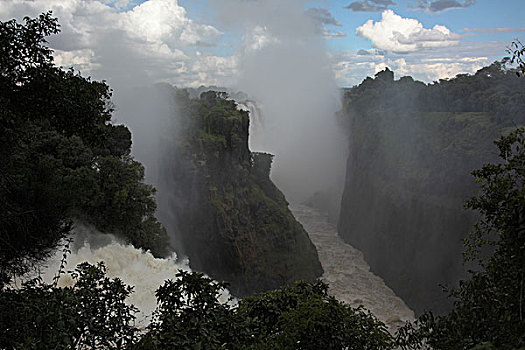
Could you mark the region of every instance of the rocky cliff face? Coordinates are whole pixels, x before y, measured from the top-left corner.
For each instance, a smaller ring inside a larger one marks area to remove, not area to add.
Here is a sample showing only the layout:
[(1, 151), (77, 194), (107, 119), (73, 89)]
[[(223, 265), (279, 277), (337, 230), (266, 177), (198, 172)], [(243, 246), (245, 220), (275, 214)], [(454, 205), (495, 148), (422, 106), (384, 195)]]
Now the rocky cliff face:
[[(462, 198), (455, 196), (445, 198), (431, 195), (427, 192), (415, 190), (413, 180), (405, 178), (400, 179), (375, 161), (364, 150), (354, 149), (348, 160), (348, 174), (342, 201), (342, 208), (338, 230), (343, 239), (362, 251), (373, 272), (381, 276), (390, 287), (418, 314), (427, 308), (439, 313), (447, 310), (450, 304), (439, 286), (440, 283), (451, 286), (456, 284), (459, 278), (464, 277), (464, 269), (461, 263), (462, 240), (470, 230), (473, 220), (472, 215), (462, 209)], [(467, 188), (473, 187), (465, 181)]]
[(226, 99), (225, 95), (212, 91), (204, 92), (199, 99), (192, 99), (181, 89), (176, 94), (177, 117), (175, 134), (172, 140), (173, 153), (169, 156), (173, 171), (169, 175), (173, 185), (173, 192), (170, 198), (173, 218), (176, 228), (175, 243), (189, 258), (193, 268), (207, 273), (216, 279), (228, 281), (231, 285), (230, 290), (236, 295), (241, 296), (268, 289), (275, 288), (299, 279), (312, 280), (321, 275), (322, 271), (316, 251), (306, 232), (294, 218), (283, 195), (270, 180), (269, 176), (272, 159), (271, 154), (251, 153), (248, 147), (249, 114), (236, 108), (236, 102)]
[(484, 103), (490, 99), (496, 101), (507, 96), (502, 96), (501, 92), (516, 84), (513, 75), (491, 66), (472, 76), (463, 76), (437, 84), (426, 85), (406, 77), (394, 82), (392, 72), (387, 70), (376, 75), (375, 79), (366, 79), (360, 86), (346, 91), (343, 115), (349, 131), (350, 151), (338, 230), (343, 239), (362, 251), (371, 267), (417, 313), (429, 308), (439, 313), (447, 310), (451, 303), (438, 285), (454, 286), (466, 271), (461, 261), (462, 241), (471, 229), (474, 220), (473, 213), (463, 210), (463, 202), (477, 190), (470, 172), (496, 158), (492, 143), (506, 127), (523, 118), (523, 114), (508, 113), (512, 110), (521, 111), (513, 104)]

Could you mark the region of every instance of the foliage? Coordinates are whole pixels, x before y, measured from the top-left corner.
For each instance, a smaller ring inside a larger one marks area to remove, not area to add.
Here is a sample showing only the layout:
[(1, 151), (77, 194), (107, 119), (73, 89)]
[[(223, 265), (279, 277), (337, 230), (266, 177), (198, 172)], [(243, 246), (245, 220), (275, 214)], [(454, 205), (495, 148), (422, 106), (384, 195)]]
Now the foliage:
[(73, 286), (60, 288), (55, 285), (46, 284), (37, 279), (28, 281), (19, 289), (8, 288), (0, 291), (0, 349), (121, 349), (136, 342), (138, 330), (132, 326), (136, 309), (124, 302), (132, 291), (131, 287), (125, 285), (118, 279), (110, 279), (105, 276), (105, 267), (101, 263), (95, 266), (84, 263), (79, 265), (71, 275), (75, 282)]
[(259, 294), (242, 300), (237, 308), (217, 302), (217, 298), (224, 285), (210, 280), (197, 273), (180, 272), (178, 281), (167, 281), (157, 292), (159, 303), (156, 319), (148, 328), (149, 332), (138, 344), (136, 348), (143, 349), (177, 348), (184, 349), (355, 349), (391, 349), (391, 338), (384, 325), (362, 309), (354, 309), (327, 295), (327, 285), (322, 282), (299, 282), (292, 286)]
[(103, 262), (95, 266), (84, 263), (68, 274), (73, 278), (73, 285), (60, 288), (55, 284), (46, 284), (37, 279), (25, 282), (20, 289), (6, 288), (0, 291), (0, 349), (211, 349), (364, 349), (392, 349), (392, 340), (383, 323), (361, 308), (354, 309), (327, 295), (327, 285), (322, 282), (298, 282), (294, 285), (246, 298), (236, 305), (229, 300), (225, 303), (219, 300), (221, 294), (225, 292), (226, 285), (212, 280), (200, 273), (179, 271), (175, 280), (167, 280), (156, 292), (158, 306), (152, 321), (143, 332), (133, 325), (136, 308), (125, 301), (133, 289), (119, 280), (106, 277)]
[(509, 57), (511, 63), (516, 63), (518, 66), (518, 71), (515, 73), (519, 76), (525, 74), (525, 48), (522, 43), (518, 40), (512, 42), (510, 48), (507, 49), (507, 53), (511, 54), (513, 56)]
[(236, 316), (247, 322), (245, 326), (253, 338), (252, 349), (382, 349), (391, 349), (391, 338), (384, 325), (368, 312), (361, 308), (354, 309), (327, 294), (328, 285), (320, 281), (315, 282), (298, 282), (293, 286), (288, 286), (243, 299), (240, 303)]
[(516, 78), (514, 71), (506, 68), (506, 61), (500, 62), (496, 61), (490, 65), (479, 70), (474, 74), (460, 74), (450, 79), (441, 79), (430, 84), (426, 84), (407, 76), (402, 77), (398, 80), (393, 80), (392, 72), (387, 69), (376, 74), (375, 79), (368, 77), (358, 86), (350, 89), (345, 89), (344, 102), (344, 111), (346, 115), (361, 114), (369, 115), (375, 112), (390, 111), (404, 112), (408, 110), (418, 113), (421, 120), (425, 118), (424, 113), (434, 112), (463, 113), (485, 113), (491, 121), (505, 124), (505, 126), (513, 126), (525, 121), (524, 113), (525, 101), (523, 89), (525, 82)]
[(152, 250), (157, 255), (167, 254), (166, 233), (155, 218), (154, 188), (143, 183), (144, 173), (142, 166), (130, 157), (131, 135), (127, 127), (112, 125), (110, 121), (112, 110), (110, 88), (103, 82), (92, 81), (71, 70), (65, 71), (53, 65), (52, 50), (46, 46), (46, 37), (59, 31), (57, 20), (48, 13), (33, 19), (26, 17), (24, 25), (13, 20), (0, 23), (0, 148), (0, 259), (0, 287), (14, 274), (24, 273), (34, 262), (46, 257), (61, 239), (70, 232), (73, 218), (95, 224), (99, 230), (108, 230), (126, 237), (137, 246)]
[[(418, 348), (423, 341), (434, 349), (460, 349), (483, 348), (512, 349), (525, 348), (524, 292), (525, 250), (525, 129), (520, 128), (495, 142), (499, 149), (501, 163), (484, 165), (482, 169), (473, 172), (477, 182), (481, 185), (481, 193), (467, 202), (467, 207), (479, 212), (481, 217), (474, 231), (466, 242), (468, 259), (477, 259), (482, 268), (478, 271), (471, 271), (470, 279), (461, 282), (458, 289), (450, 291), (451, 296), (455, 298), (454, 308), (449, 314), (436, 318), (429, 312), (418, 319), (417, 327), (408, 326), (400, 334), (401, 343), (408, 348)], [(493, 252), (487, 256), (480, 254), (488, 244)]]
[(136, 347), (140, 349), (206, 349), (241, 348), (243, 330), (234, 319), (234, 309), (226, 303), (219, 302), (219, 297), (226, 287), (225, 283), (217, 283), (199, 273), (192, 273), (181, 271), (176, 274), (177, 280), (168, 280), (156, 292), (158, 304), (154, 320), (148, 327), (148, 332)]

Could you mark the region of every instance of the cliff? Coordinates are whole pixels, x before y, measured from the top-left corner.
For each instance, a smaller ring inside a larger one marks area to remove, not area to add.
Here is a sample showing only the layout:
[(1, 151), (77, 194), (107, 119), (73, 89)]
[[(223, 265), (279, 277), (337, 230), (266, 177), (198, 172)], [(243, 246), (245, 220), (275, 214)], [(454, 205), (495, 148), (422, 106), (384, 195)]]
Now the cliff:
[(523, 84), (517, 81), (514, 73), (504, 71), (496, 64), (480, 71), (474, 76), (463, 75), (451, 80), (427, 85), (407, 77), (394, 81), (393, 73), (388, 70), (378, 73), (374, 79), (368, 78), (359, 86), (345, 91), (343, 116), (349, 133), (350, 147), (345, 185), (338, 228), (343, 239), (362, 251), (371, 267), (417, 314), (428, 308), (438, 313), (444, 312), (451, 306), (438, 284), (453, 286), (464, 276), (466, 268), (461, 263), (462, 241), (472, 228), (473, 214), (463, 209), (463, 202), (478, 191), (470, 172), (495, 159), (492, 142), (507, 127), (524, 120), (523, 107), (512, 97), (523, 92)]
[(175, 228), (175, 246), (190, 258), (192, 268), (205, 272), (217, 280), (225, 280), (231, 284), (230, 290), (236, 295), (241, 296), (279, 287), (297, 280), (312, 280), (323, 274), (316, 251), (304, 229), (294, 218), (283, 195), (269, 178), (272, 155), (250, 152), (248, 145), (249, 112), (237, 109), (236, 103), (228, 99), (226, 94), (210, 91), (202, 93), (200, 98), (192, 99), (186, 90), (175, 90), (176, 120), (174, 137), (168, 141), (172, 143), (172, 152), (169, 157), (172, 172), (168, 175), (173, 184), (170, 200)]

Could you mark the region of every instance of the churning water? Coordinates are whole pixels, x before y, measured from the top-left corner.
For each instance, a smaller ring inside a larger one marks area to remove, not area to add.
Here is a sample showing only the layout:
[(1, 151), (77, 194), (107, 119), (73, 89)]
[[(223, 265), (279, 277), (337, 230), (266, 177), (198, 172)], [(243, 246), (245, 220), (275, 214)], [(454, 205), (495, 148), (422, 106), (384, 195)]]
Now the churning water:
[[(325, 272), (322, 279), (329, 284), (329, 293), (338, 299), (354, 307), (362, 305), (369, 310), (380, 320), (386, 323), (392, 329), (396, 329), (406, 321), (414, 319), (414, 314), (394, 292), (386, 286), (383, 280), (372, 273), (361, 252), (342, 241), (333, 225), (328, 222), (327, 216), (312, 208), (305, 206), (295, 206), (291, 208), (295, 216), (302, 224), (317, 248), (322, 266)], [(103, 261), (107, 269), (107, 275), (111, 278), (119, 277), (123, 282), (134, 287), (134, 291), (127, 301), (138, 308), (137, 323), (141, 326), (147, 325), (156, 306), (155, 290), (168, 279), (174, 279), (178, 270), (191, 271), (188, 260), (179, 260), (175, 254), (166, 259), (156, 258), (149, 252), (119, 242), (114, 236), (100, 233), (89, 227), (77, 225), (71, 252), (67, 259), (66, 271), (73, 270), (78, 264), (86, 261), (92, 264)], [(63, 252), (59, 251), (48, 261), (41, 274), (45, 282), (51, 283), (55, 274), (59, 268)], [(74, 282), (68, 274), (63, 274), (59, 281), (59, 286), (70, 286)], [(227, 302), (230, 296), (227, 290), (220, 297), (220, 302)]]
[(384, 282), (381, 278), (372, 273), (361, 252), (345, 242), (338, 236), (336, 228), (328, 221), (328, 217), (317, 210), (306, 206), (297, 205), (291, 207), (293, 214), (309, 234), (312, 241), (317, 248), (321, 264), (324, 270), (322, 278), (329, 286), (329, 293), (338, 299), (354, 307), (362, 305), (369, 310), (380, 320), (386, 323), (391, 329), (395, 329), (402, 325), (409, 320), (414, 320), (414, 313)]
[[(148, 324), (151, 318), (151, 314), (156, 308), (155, 290), (168, 279), (174, 279), (178, 270), (191, 271), (187, 260), (180, 261), (175, 254), (166, 259), (156, 258), (149, 252), (121, 243), (112, 235), (97, 233), (94, 229), (80, 225), (75, 228), (75, 233), (72, 252), (67, 259), (66, 271), (73, 270), (79, 264), (86, 261), (92, 264), (103, 261), (107, 270), (107, 276), (111, 278), (119, 277), (126, 284), (134, 287), (134, 291), (127, 300), (131, 304), (139, 309), (136, 320), (139, 326), (144, 326)], [(47, 263), (47, 267), (42, 272), (42, 276), (45, 282), (52, 283), (55, 273), (59, 270), (62, 252), (58, 251)], [(71, 286), (74, 282), (69, 274), (63, 274), (59, 281), (58, 286)], [(222, 302), (227, 302), (230, 296), (227, 290), (218, 298)]]

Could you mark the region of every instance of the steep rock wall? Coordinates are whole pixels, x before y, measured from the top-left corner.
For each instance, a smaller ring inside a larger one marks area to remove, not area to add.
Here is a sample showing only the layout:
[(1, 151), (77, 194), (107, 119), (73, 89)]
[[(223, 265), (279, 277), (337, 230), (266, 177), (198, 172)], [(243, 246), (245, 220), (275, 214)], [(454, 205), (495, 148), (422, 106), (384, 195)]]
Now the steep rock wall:
[[(462, 263), (463, 240), (471, 229), (475, 218), (474, 213), (463, 210), (463, 202), (478, 190), (470, 173), (484, 164), (495, 160), (496, 156), (492, 143), (508, 127), (525, 120), (521, 100), (510, 96), (522, 93), (523, 83), (515, 79), (514, 73), (504, 71), (496, 64), (481, 70), (473, 76), (464, 75), (438, 84), (426, 85), (406, 77), (394, 81), (393, 73), (388, 70), (378, 73), (374, 79), (368, 78), (359, 86), (345, 91), (343, 116), (349, 135), (350, 154), (348, 158), (345, 188), (342, 201), (338, 230), (343, 239), (362, 251), (371, 267), (417, 314), (428, 308), (438, 313), (447, 311), (451, 304), (439, 284), (453, 286), (464, 276), (466, 268)], [(508, 103), (497, 103), (504, 100)]]
[(173, 217), (176, 226), (175, 245), (181, 248), (183, 253), (189, 256), (192, 268), (206, 272), (216, 279), (228, 281), (231, 285), (230, 290), (236, 295), (241, 296), (281, 286), (296, 280), (312, 280), (323, 274), (316, 250), (302, 226), (294, 218), (283, 195), (269, 179), (272, 156), (268, 154), (250, 152), (248, 145), (249, 116), (247, 112), (237, 109), (234, 101), (226, 99), (225, 95), (213, 91), (205, 92), (197, 99), (191, 99), (184, 91), (178, 91), (176, 104), (178, 108), (176, 130), (173, 140), (173, 153), (169, 156), (173, 171), (170, 178), (173, 183), (173, 192), (170, 198)]

